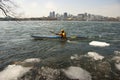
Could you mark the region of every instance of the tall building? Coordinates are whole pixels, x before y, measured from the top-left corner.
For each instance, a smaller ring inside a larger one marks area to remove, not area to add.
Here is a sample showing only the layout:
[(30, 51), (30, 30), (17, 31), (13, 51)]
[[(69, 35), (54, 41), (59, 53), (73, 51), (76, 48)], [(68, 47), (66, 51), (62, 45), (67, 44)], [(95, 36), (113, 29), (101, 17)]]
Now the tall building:
[(53, 11), (54, 12), (50, 12), (49, 17), (51, 18), (55, 18), (55, 12)]
[(78, 20), (84, 20), (84, 14), (78, 14), (77, 17)]
[(67, 12), (65, 12), (64, 15), (64, 19), (68, 17)]
[(88, 14), (86, 13), (84, 13), (84, 20), (87, 21), (88, 19)]

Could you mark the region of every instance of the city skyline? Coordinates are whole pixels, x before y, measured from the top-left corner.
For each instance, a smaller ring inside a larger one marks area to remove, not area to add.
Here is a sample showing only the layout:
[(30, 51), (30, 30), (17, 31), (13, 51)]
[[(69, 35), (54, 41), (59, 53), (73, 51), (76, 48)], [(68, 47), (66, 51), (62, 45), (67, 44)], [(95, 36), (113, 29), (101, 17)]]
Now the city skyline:
[[(50, 11), (54, 11), (61, 14), (65, 12), (75, 15), (79, 14), (80, 13), (89, 13), (99, 15), (111, 17), (116, 17), (120, 16), (120, 0), (90, 0), (92, 1), (84, 0), (73, 0), (75, 1), (71, 0), (13, 0), (19, 7), (13, 10), (15, 12), (21, 14), (22, 17), (41, 17), (45, 16), (46, 17), (48, 16)], [(2, 12), (0, 10), (0, 16), (3, 16)]]

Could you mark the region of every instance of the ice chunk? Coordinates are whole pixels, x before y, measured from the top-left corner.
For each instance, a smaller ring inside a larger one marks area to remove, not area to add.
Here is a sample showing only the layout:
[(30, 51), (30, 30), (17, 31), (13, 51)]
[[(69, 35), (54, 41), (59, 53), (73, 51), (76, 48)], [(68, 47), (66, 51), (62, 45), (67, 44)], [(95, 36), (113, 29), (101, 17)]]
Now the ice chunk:
[(111, 59), (117, 62), (115, 63), (119, 63), (120, 61), (120, 56), (115, 56)]
[(74, 60), (79, 60), (79, 56), (76, 54), (72, 56), (69, 58), (72, 60), (76, 59)]
[(93, 41), (88, 44), (92, 46), (103, 47), (110, 46), (110, 44), (105, 42)]
[(76, 67), (72, 66), (70, 67), (66, 70), (67, 69), (63, 69), (63, 71), (66, 75), (67, 77), (74, 80), (74, 79), (79, 80), (91, 80), (91, 76), (90, 73), (83, 69), (79, 67)]
[(120, 51), (114, 51), (115, 56), (116, 55), (120, 55)]
[(31, 62), (35, 63), (36, 62), (40, 62), (40, 59), (38, 58), (32, 58), (24, 60), (24, 62)]
[(115, 64), (116, 67), (119, 71), (120, 69), (120, 62), (119, 64)]
[(16, 64), (12, 65), (8, 65), (8, 67), (7, 67), (2, 71), (0, 73), (0, 80), (16, 80), (27, 72), (32, 68), (30, 67), (24, 67), (20, 65), (14, 65)]
[(102, 56), (95, 52), (88, 52), (88, 57), (91, 57), (96, 60), (101, 60), (105, 57), (103, 56)]

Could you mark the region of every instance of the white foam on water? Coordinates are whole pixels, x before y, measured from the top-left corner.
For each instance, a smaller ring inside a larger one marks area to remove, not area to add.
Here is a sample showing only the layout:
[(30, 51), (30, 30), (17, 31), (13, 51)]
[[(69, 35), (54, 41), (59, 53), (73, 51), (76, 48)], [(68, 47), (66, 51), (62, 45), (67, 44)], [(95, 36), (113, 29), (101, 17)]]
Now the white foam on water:
[(75, 80), (73, 79), (82, 80), (91, 80), (91, 76), (90, 73), (83, 69), (79, 67), (76, 67), (72, 66), (67, 69), (64, 69), (62, 70), (68, 78), (72, 79)]
[(22, 62), (24, 62), (29, 63), (27, 62), (31, 63), (30, 62), (34, 63), (42, 61), (38, 58), (29, 58), (31, 59), (27, 59)]
[(95, 41), (93, 41), (89, 43), (89, 45), (99, 47), (105, 47), (110, 46), (110, 44), (105, 42)]
[(101, 60), (105, 57), (103, 56), (102, 56), (95, 52), (88, 52), (88, 57), (90, 57), (96, 60)]
[(119, 71), (120, 69), (120, 62), (119, 64), (115, 64), (116, 67)]
[(24, 67), (20, 65), (14, 65), (16, 64), (12, 65), (8, 65), (4, 70), (0, 72), (0, 80), (17, 80), (17, 78), (21, 77), (23, 75), (31, 69), (30, 67)]

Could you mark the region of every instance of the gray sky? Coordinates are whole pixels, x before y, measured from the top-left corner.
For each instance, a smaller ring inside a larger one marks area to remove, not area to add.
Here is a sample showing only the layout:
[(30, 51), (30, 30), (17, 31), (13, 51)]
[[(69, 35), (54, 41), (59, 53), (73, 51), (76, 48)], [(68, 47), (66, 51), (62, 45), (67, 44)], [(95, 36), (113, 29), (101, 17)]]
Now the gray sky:
[[(115, 17), (120, 16), (120, 0), (12, 0), (20, 7), (12, 11), (15, 11), (16, 13), (20, 13), (22, 17), (37, 17), (48, 16), (50, 11), (55, 11), (56, 13), (63, 14), (65, 12), (75, 15), (79, 14), (80, 13), (85, 13), (85, 12), (93, 14), (107, 16), (111, 17)], [(1, 12), (0, 15), (2, 16)]]

